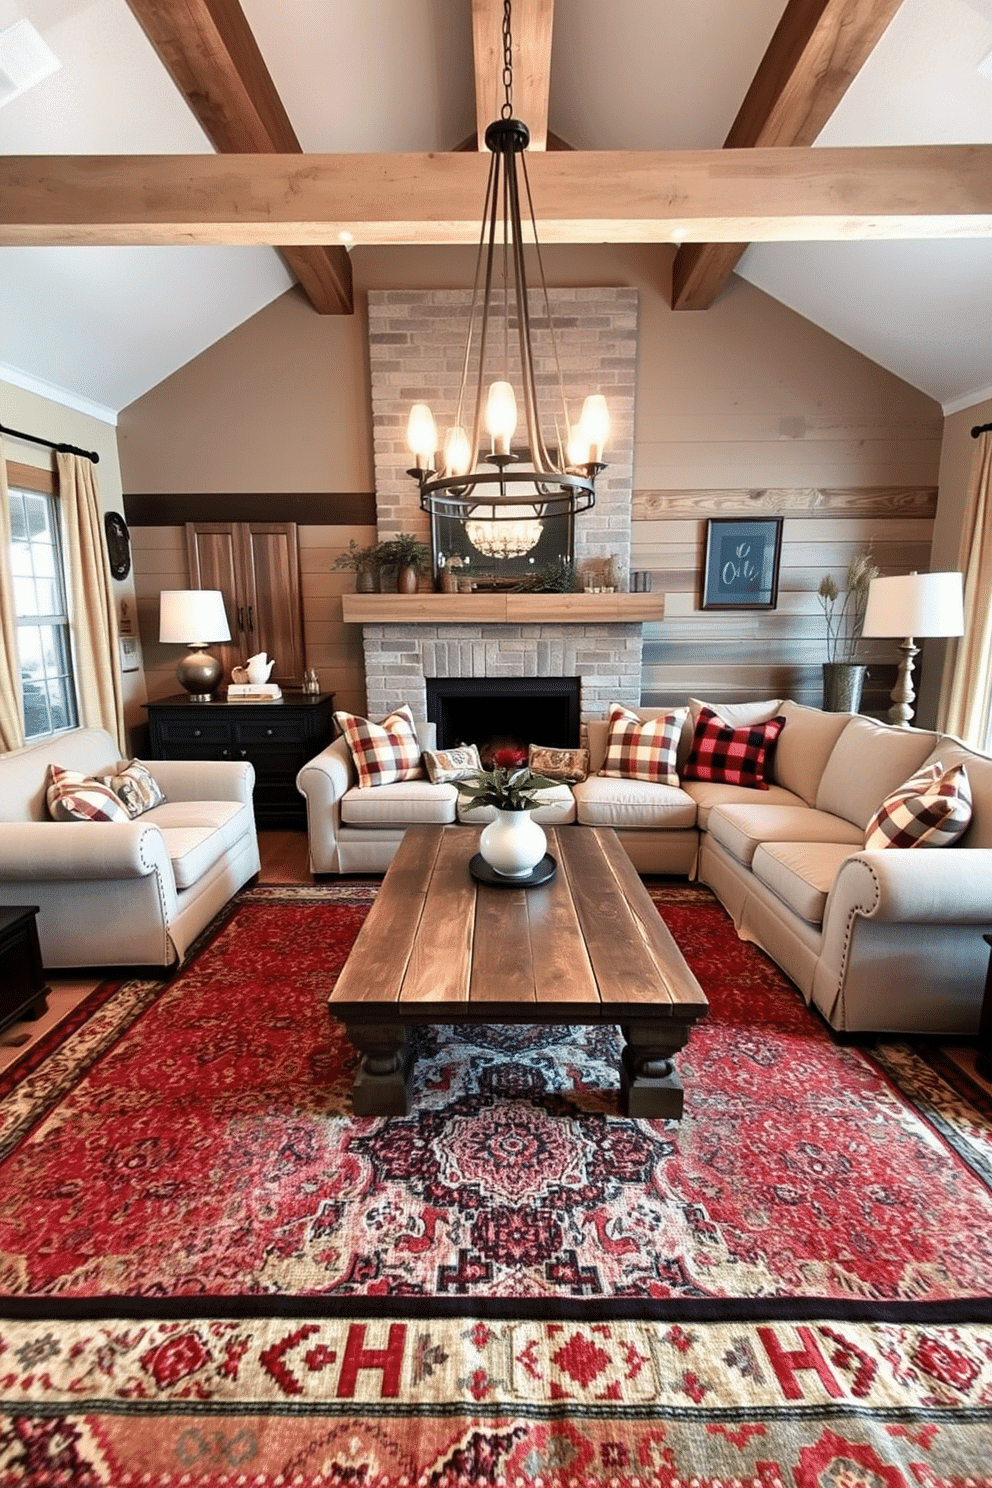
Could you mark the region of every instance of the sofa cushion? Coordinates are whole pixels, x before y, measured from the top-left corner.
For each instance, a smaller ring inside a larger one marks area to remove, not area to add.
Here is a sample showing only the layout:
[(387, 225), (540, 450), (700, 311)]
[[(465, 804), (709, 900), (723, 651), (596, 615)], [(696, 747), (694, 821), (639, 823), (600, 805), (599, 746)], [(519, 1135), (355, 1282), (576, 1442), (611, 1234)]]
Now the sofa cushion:
[(920, 767), (937, 742), (937, 736), (931, 732), (883, 725), (859, 715), (849, 719), (829, 757), (814, 800), (817, 809), (842, 817), (864, 830), (883, 800)]
[(798, 795), (809, 806), (815, 805), (819, 784), (829, 758), (838, 740), (851, 718), (851, 714), (827, 712), (786, 700), (781, 706), (781, 714), (786, 720), (786, 726), (777, 742), (772, 768), (773, 779), (780, 785)]
[(608, 733), (605, 758), (598, 774), (608, 777), (641, 780), (657, 784), (677, 787), (679, 783), (675, 762), (679, 739), (687, 709), (678, 709), (662, 713), (651, 720), (642, 720), (637, 713), (615, 702), (608, 710)]
[(369, 787), (352, 787), (342, 797), (340, 805), (342, 821), (347, 824), (380, 827), (418, 825), (442, 825), (455, 823), (457, 792), (453, 784), (434, 784), (422, 779)]
[(251, 820), (251, 807), (244, 802), (224, 801), (166, 801), (144, 814), (144, 820), (160, 829), (171, 861), (177, 890), (181, 891), (193, 887), (203, 875), (242, 839)]
[(857, 827), (841, 818), (804, 806), (775, 806), (762, 801), (761, 804), (727, 804), (714, 807), (709, 814), (708, 829), (710, 834), (734, 859), (749, 867), (758, 847), (764, 842), (844, 843), (854, 852), (863, 847), (863, 834)]
[(542, 775), (547, 778), (568, 783), (574, 783), (585, 779), (589, 773), (590, 756), (587, 748), (564, 749), (530, 744), (528, 754), (528, 767), (533, 773)]
[(869, 822), (865, 837), (865, 849), (939, 847), (952, 845), (964, 834), (972, 817), (972, 794), (966, 766), (960, 763), (947, 769), (937, 761), (925, 765), (900, 787), (889, 795)]
[(378, 723), (346, 712), (335, 712), (334, 717), (348, 743), (356, 769), (359, 787), (377, 787), (385, 784), (424, 778), (421, 763), (421, 749), (412, 713), (405, 704)]
[(708, 707), (702, 707), (697, 718), (691, 750), (682, 773), (685, 780), (715, 781), (766, 791), (768, 786), (765, 776), (771, 752), (784, 726), (784, 720), (779, 716), (763, 722), (734, 727)]
[(702, 831), (707, 829), (711, 810), (718, 805), (735, 804), (761, 806), (776, 805), (802, 807), (806, 804), (799, 796), (777, 785), (772, 785), (757, 799), (753, 788), (714, 782), (688, 780), (683, 782), (682, 789), (695, 800), (697, 809), (697, 824)]
[[(573, 823), (576, 818), (576, 807), (572, 791), (566, 783), (540, 788), (534, 796), (543, 803), (530, 813), (538, 824), (555, 826)], [(457, 817), (460, 822), (469, 825), (484, 825), (495, 819), (496, 811), (492, 806), (471, 807), (459, 796), (457, 808)]]
[(140, 760), (131, 759), (116, 773), (99, 777), (123, 803), (131, 819), (136, 818), (164, 802), (166, 798), (164, 793), (148, 769)]
[(792, 841), (761, 844), (755, 852), (752, 867), (755, 878), (769, 888), (792, 911), (811, 924), (818, 925), (822, 923), (828, 896), (840, 867), (857, 849), (852, 846), (836, 843)]
[(696, 825), (696, 805), (692, 798), (680, 788), (637, 780), (613, 778), (597, 775), (572, 786), (576, 809), (576, 817), (580, 824), (629, 830), (646, 828), (689, 829)]
[(73, 821), (110, 823), (130, 822), (131, 815), (123, 802), (105, 781), (52, 764), (48, 768), (48, 782), (46, 792), (48, 811), (53, 820), (63, 822)]
[(468, 777), (482, 769), (478, 748), (474, 743), (460, 745), (456, 748), (440, 751), (424, 749), (422, 759), (430, 781), (435, 784), (450, 784)]

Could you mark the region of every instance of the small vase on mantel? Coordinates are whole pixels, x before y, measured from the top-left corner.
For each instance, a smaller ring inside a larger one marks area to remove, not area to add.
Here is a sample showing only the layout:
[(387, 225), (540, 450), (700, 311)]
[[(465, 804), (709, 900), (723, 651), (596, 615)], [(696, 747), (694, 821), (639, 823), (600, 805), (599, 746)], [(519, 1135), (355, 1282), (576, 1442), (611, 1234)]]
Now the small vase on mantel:
[(495, 817), (482, 831), (479, 844), (480, 853), (485, 862), (499, 875), (509, 878), (524, 878), (529, 876), (545, 855), (547, 844), (546, 835), (529, 810), (504, 810), (495, 807)]
[(828, 662), (822, 664), (823, 676), (823, 711), (857, 712), (860, 706), (862, 690), (867, 671), (866, 664), (848, 662)]
[(396, 588), (398, 593), (405, 594), (412, 594), (417, 592), (418, 586), (418, 572), (416, 568), (408, 565), (400, 568), (397, 572)]

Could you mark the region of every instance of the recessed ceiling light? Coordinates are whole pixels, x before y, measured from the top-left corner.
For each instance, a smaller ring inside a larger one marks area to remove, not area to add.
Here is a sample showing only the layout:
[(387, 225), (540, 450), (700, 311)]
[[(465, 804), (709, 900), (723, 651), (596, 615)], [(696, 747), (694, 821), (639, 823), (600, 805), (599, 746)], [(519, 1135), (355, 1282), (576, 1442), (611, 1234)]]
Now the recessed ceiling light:
[(0, 107), (26, 91), (60, 68), (62, 64), (28, 20), (23, 18), (0, 32)]

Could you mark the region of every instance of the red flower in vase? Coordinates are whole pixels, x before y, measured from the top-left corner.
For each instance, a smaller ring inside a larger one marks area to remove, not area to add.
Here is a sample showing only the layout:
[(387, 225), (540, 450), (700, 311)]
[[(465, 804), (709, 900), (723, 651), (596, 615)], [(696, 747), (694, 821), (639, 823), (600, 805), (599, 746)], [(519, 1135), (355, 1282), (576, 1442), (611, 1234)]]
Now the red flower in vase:
[(510, 768), (521, 765), (526, 764), (528, 759), (528, 751), (522, 747), (512, 746), (507, 746), (495, 750), (493, 754), (493, 761), (494, 765), (505, 768)]

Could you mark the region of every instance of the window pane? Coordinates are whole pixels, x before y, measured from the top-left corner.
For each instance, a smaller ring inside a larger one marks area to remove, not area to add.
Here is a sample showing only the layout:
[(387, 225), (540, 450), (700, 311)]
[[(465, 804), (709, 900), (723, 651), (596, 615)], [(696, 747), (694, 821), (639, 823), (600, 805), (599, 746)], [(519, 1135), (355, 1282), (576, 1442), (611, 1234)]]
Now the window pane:
[(35, 582), (36, 604), (36, 614), (43, 616), (54, 616), (59, 614), (62, 607), (59, 587), (53, 579), (36, 578)]
[(48, 683), (48, 700), (51, 719), (50, 727), (52, 731), (62, 730), (71, 726), (74, 721), (73, 711), (71, 710), (67, 679), (62, 678), (53, 680)]
[(23, 538), (26, 534), (26, 523), (22, 495), (18, 492), (10, 491), (10, 509), (11, 531), (12, 538), (16, 541)]
[(47, 694), (45, 689), (33, 683), (25, 684), (23, 693), (25, 722), (25, 735), (27, 740), (51, 733), (47, 701)]
[(37, 606), (34, 581), (32, 578), (15, 577), (13, 585), (14, 605), (16, 614), (20, 617), (29, 617), (37, 614)]
[(34, 571), (31, 552), (30, 548), (26, 542), (13, 542), (10, 549), (11, 559), (11, 571), (14, 576), (32, 576)]
[(40, 578), (55, 578), (58, 572), (57, 555), (53, 545), (35, 542), (32, 547), (32, 556), (35, 575)]
[(49, 501), (45, 496), (30, 494), (24, 494), (24, 500), (28, 531), (32, 537), (50, 535), (52, 528), (49, 512)]
[(57, 503), (54, 497), (22, 490), (11, 493), (13, 527), (18, 539), (11, 546), (14, 574), (14, 598), (18, 621), (18, 643), (25, 714), (25, 733), (30, 739), (75, 726), (77, 716), (71, 657), (70, 631), (62, 571)]
[(21, 673), (24, 680), (33, 677), (40, 677), (43, 673), (41, 635), (38, 627), (21, 625), (18, 629), (18, 647), (21, 665)]

